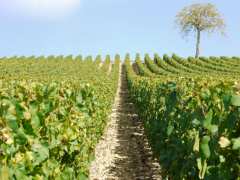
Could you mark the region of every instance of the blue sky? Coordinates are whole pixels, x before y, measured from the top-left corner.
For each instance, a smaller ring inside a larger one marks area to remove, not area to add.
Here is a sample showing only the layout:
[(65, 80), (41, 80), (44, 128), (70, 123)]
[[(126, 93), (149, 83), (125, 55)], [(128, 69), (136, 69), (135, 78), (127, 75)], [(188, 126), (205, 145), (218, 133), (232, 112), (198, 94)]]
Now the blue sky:
[(184, 39), (174, 24), (175, 16), (182, 8), (193, 3), (209, 2), (215, 4), (225, 19), (227, 26), (227, 36), (223, 37), (218, 34), (211, 35), (205, 34), (202, 36), (201, 53), (206, 56), (213, 55), (240, 56), (240, 1), (234, 1), (206, 0), (199, 1), (187, 0), (170, 0), (166, 1), (160, 0), (0, 0), (0, 20), (1, 24), (0, 35), (0, 56), (25, 55), (66, 55), (71, 54), (76, 55), (81, 54), (85, 56), (87, 55), (108, 54), (113, 55), (117, 53), (123, 55), (128, 52), (134, 55), (138, 52), (142, 54), (148, 53), (152, 55), (155, 52), (161, 55), (165, 53), (175, 53), (182, 56), (190, 56), (194, 55), (195, 47), (195, 41), (194, 36)]

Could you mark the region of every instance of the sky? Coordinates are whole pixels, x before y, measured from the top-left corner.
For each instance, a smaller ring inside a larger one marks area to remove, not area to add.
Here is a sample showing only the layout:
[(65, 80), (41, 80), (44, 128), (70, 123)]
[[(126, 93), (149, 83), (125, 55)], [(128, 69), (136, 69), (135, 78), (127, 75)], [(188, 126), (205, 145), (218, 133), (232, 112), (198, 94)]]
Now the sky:
[(184, 7), (196, 3), (210, 3), (214, 4), (224, 17), (227, 26), (226, 31), (226, 36), (222, 36), (217, 33), (211, 35), (207, 34), (202, 34), (201, 51), (201, 55), (206, 56), (240, 56), (240, 1), (200, 0), (202, 1), (192, 0), (121, 0), (0, 0), (0, 56), (8, 56), (55, 55), (77, 55), (81, 54), (84, 56), (91, 55), (95, 56), (99, 54), (104, 55), (108, 54), (113, 55), (117, 53), (123, 56), (129, 52), (133, 57), (137, 52), (143, 55), (146, 53), (152, 55), (157, 52), (159, 55), (176, 53), (181, 56), (193, 56), (195, 51), (195, 35), (183, 38), (175, 23), (175, 15)]

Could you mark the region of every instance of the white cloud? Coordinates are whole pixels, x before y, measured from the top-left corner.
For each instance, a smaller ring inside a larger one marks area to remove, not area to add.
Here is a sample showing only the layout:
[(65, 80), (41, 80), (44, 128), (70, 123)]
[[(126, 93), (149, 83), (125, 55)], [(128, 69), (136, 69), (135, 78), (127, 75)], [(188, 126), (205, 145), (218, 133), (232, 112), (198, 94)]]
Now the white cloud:
[(7, 10), (13, 13), (18, 13), (39, 17), (53, 18), (65, 16), (71, 13), (76, 11), (79, 7), (80, 3), (80, 0), (0, 0), (0, 6), (4, 7), (6, 11)]

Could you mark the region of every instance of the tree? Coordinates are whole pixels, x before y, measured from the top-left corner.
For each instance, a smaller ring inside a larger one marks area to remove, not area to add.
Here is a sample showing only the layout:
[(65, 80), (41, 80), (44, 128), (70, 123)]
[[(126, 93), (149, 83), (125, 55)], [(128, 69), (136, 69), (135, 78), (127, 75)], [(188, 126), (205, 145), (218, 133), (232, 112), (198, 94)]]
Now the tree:
[(195, 31), (197, 39), (196, 44), (196, 53), (195, 57), (198, 58), (199, 56), (200, 51), (200, 47), (201, 33), (204, 32), (212, 33), (216, 31), (220, 31), (223, 35), (224, 34), (225, 28), (225, 24), (224, 20), (221, 16), (221, 15), (213, 4), (208, 3), (206, 4), (194, 4), (190, 6), (184, 8), (177, 14), (176, 18), (176, 22), (179, 27), (180, 27), (181, 31), (184, 35), (190, 35), (188, 34)]

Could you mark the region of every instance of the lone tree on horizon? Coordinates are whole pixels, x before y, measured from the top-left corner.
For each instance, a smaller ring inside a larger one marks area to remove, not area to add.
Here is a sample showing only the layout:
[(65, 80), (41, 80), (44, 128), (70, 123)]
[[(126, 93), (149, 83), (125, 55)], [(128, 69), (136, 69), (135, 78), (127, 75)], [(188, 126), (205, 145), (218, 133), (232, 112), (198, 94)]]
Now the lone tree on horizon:
[(188, 34), (192, 32), (196, 33), (197, 38), (196, 45), (196, 52), (195, 57), (198, 58), (200, 53), (200, 47), (201, 33), (204, 32), (212, 33), (216, 31), (220, 31), (223, 35), (224, 34), (225, 28), (225, 24), (224, 20), (221, 16), (216, 7), (212, 4), (208, 3), (207, 4), (203, 3), (205, 4), (194, 4), (190, 6), (184, 8), (177, 14), (176, 18), (176, 22), (177, 24), (180, 28), (182, 33), (187, 36)]

